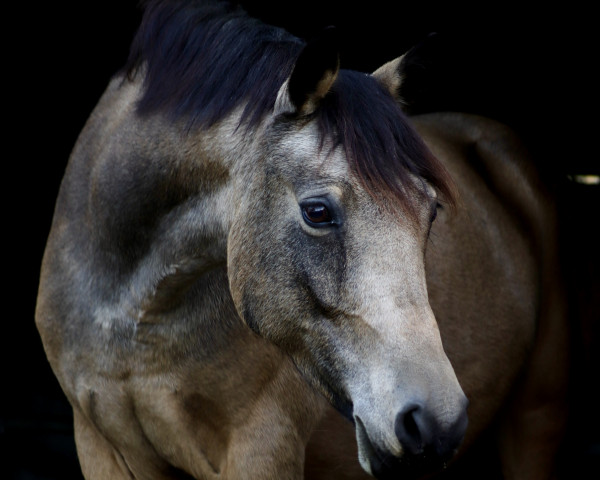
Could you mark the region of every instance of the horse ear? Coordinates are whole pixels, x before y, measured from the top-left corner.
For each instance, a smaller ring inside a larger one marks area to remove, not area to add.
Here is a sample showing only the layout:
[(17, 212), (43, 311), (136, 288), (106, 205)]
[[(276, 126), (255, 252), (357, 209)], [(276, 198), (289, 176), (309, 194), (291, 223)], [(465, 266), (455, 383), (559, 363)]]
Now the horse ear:
[(308, 115), (314, 112), (322, 99), (327, 93), (337, 77), (339, 70), (339, 55), (334, 27), (327, 27), (319, 36), (308, 43), (301, 52), (290, 76), (283, 84), (278, 94), (274, 110), (275, 115), (286, 113), (295, 114), (299, 116)]
[(405, 103), (400, 94), (400, 90), (404, 75), (404, 63), (406, 54), (384, 64), (380, 67), (372, 74), (375, 79), (379, 81), (400, 104), (405, 104)]
[(438, 34), (432, 33), (422, 41), (410, 49), (403, 55), (383, 65), (372, 74), (390, 93), (399, 103), (404, 111), (408, 113), (416, 104), (421, 102), (420, 92), (424, 89), (432, 70), (432, 60), (439, 49), (440, 38)]

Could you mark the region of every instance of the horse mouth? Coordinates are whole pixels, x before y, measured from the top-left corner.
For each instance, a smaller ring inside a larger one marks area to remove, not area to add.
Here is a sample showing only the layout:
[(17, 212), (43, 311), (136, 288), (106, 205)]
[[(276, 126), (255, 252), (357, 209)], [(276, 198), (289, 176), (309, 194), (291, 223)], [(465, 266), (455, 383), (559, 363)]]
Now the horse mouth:
[(417, 455), (411, 454), (403, 449), (399, 455), (395, 455), (390, 452), (386, 452), (372, 443), (365, 426), (360, 417), (355, 416), (356, 433), (359, 461), (363, 469), (369, 474), (379, 480), (390, 480), (400, 478), (419, 478), (423, 476), (444, 469), (449, 458), (442, 458), (428, 449)]
[(355, 419), (355, 424), (358, 449), (359, 461), (363, 469), (370, 474), (374, 476), (372, 464), (374, 463), (380, 462), (378, 454), (372, 444), (367, 434), (366, 429), (360, 417), (356, 416)]

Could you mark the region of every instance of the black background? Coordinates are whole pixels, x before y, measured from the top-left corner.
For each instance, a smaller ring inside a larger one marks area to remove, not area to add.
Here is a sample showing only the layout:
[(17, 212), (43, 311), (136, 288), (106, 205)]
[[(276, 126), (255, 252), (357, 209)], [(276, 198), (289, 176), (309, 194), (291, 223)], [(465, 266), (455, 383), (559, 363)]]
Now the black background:
[[(542, 178), (557, 192), (562, 222), (563, 260), (570, 290), (578, 365), (574, 381), (573, 416), (565, 450), (565, 478), (574, 478), (600, 461), (598, 399), (593, 389), (598, 377), (598, 271), (598, 186), (584, 186), (568, 181), (568, 175), (585, 173), (600, 174), (600, 165), (595, 144), (597, 124), (597, 42), (593, 11), (559, 3), (535, 9), (523, 3), (478, 2), (474, 5), (451, 2), (313, 1), (242, 1), (249, 12), (307, 39), (329, 24), (339, 28), (342, 67), (368, 72), (403, 53), (435, 31), (438, 35), (423, 82), (420, 110), (458, 110), (487, 115), (511, 125), (529, 145)], [(141, 16), (135, 1), (109, 0), (101, 2), (25, 2), (3, 9), (3, 171), (5, 279), (3, 293), (4, 313), (0, 337), (2, 356), (0, 407), (0, 477), (15, 479), (59, 479), (80, 478), (73, 445), (70, 409), (48, 366), (33, 320), (40, 263), (59, 184), (70, 152), (83, 125), (113, 73), (124, 64), (130, 43)]]

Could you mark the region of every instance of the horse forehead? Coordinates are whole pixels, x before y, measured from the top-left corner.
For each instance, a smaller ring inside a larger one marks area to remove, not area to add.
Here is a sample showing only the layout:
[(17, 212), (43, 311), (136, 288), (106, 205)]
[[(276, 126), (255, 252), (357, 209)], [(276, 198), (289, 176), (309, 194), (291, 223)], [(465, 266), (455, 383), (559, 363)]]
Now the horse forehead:
[(334, 146), (331, 138), (321, 136), (314, 122), (310, 122), (302, 127), (288, 132), (280, 137), (278, 148), (287, 166), (301, 168), (307, 173), (311, 171), (321, 177), (329, 177), (333, 180), (338, 179), (348, 180), (350, 176), (350, 168), (344, 152), (341, 146)]

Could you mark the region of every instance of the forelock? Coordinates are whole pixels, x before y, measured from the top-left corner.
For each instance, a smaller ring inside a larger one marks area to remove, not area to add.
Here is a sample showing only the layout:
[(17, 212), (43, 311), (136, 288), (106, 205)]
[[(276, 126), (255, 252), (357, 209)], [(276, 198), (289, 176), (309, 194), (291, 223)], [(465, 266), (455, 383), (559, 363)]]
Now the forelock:
[(331, 139), (334, 147), (338, 146), (343, 149), (351, 170), (368, 192), (385, 207), (393, 209), (401, 205), (410, 211), (414, 211), (414, 177), (422, 179), (435, 189), (449, 203), (453, 203), (454, 199), (450, 178), (445, 169), (426, 146), (402, 110), (399, 104), (377, 80), (370, 75), (352, 71), (341, 70), (336, 82), (315, 113), (322, 141), (327, 138)]

